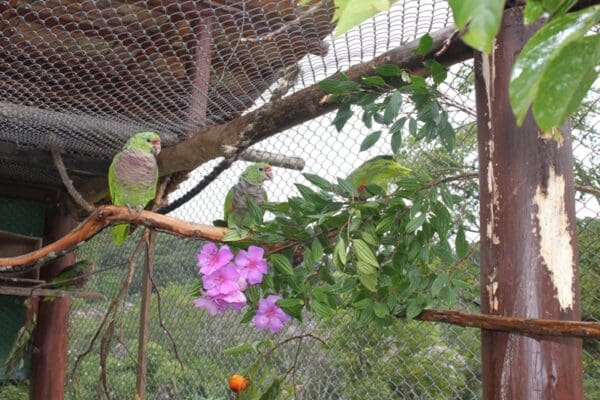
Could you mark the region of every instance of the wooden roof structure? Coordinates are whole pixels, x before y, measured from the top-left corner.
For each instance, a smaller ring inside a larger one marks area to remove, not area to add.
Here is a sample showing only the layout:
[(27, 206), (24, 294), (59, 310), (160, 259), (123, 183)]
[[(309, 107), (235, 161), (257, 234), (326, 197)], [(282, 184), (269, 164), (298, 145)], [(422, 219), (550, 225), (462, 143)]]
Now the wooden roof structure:
[(56, 146), (63, 151), (66, 165), (76, 185), (91, 176), (105, 175), (107, 162), (130, 135), (142, 129), (151, 129), (161, 134), (165, 148), (187, 140), (208, 126), (224, 123), (241, 115), (269, 88), (282, 68), (296, 63), (307, 54), (325, 55), (328, 45), (322, 40), (332, 32), (332, 2), (315, 0), (303, 6), (294, 0), (146, 0), (142, 1), (108, 0), (87, 1), (57, 0), (38, 1), (12, 0), (0, 3), (0, 180), (61, 185), (53, 168), (48, 150)]

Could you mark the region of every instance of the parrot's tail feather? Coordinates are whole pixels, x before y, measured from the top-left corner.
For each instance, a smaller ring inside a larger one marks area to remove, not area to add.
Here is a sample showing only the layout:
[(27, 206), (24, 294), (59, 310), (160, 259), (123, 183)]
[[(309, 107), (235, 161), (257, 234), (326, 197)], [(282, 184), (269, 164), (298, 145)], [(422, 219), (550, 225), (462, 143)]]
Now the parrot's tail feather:
[(129, 232), (129, 224), (118, 224), (120, 225), (115, 225), (112, 229), (112, 234), (113, 242), (118, 245), (122, 245), (125, 242)]

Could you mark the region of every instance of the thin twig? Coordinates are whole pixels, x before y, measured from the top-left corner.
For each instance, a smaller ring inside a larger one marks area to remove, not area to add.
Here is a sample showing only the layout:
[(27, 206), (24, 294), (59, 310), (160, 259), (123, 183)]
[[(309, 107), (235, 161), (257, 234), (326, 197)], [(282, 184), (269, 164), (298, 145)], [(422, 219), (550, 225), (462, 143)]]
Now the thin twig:
[(450, 47), (454, 39), (460, 34), (460, 30), (457, 29), (444, 41), (442, 46), (434, 55), (435, 57), (439, 57), (445, 53)]
[(79, 365), (83, 358), (89, 354), (93, 349), (96, 341), (102, 332), (110, 316), (117, 307), (124, 297), (131, 283), (135, 269), (136, 262), (144, 243), (143, 239), (140, 239), (128, 261), (128, 269), (126, 277), (123, 279), (119, 293), (112, 299), (100, 325), (93, 336), (85, 350), (77, 355), (71, 372), (71, 377), (76, 377), (76, 372)]
[(172, 334), (166, 326), (163, 319), (162, 315), (161, 296), (160, 291), (158, 287), (155, 283), (153, 276), (149, 273), (149, 277), (153, 288), (156, 292), (157, 302), (157, 308), (159, 321), (159, 325), (164, 331), (168, 337), (171, 342), (175, 356), (180, 365), (183, 371), (184, 367), (184, 364), (180, 357), (177, 345)]
[(52, 148), (51, 151), (55, 167), (56, 168), (65, 187), (72, 198), (77, 204), (89, 213), (92, 213), (95, 209), (93, 205), (86, 201), (83, 197), (75, 188), (70, 178), (69, 177), (63, 162), (61, 154), (59, 148)]

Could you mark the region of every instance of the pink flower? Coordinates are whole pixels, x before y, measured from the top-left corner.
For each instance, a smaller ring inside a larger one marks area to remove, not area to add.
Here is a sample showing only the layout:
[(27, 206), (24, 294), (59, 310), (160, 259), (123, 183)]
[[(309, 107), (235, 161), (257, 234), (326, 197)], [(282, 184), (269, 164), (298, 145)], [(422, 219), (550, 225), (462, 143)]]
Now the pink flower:
[(256, 246), (250, 246), (247, 251), (243, 250), (240, 250), (235, 259), (235, 263), (240, 269), (241, 276), (251, 285), (261, 283), (264, 275), (268, 272), (268, 265), (264, 258), (264, 249)]
[(197, 256), (199, 269), (202, 274), (208, 275), (219, 269), (229, 263), (233, 258), (233, 254), (227, 245), (223, 245), (219, 250), (216, 245), (210, 241), (209, 243), (204, 244)]
[(214, 315), (225, 310), (227, 306), (225, 302), (217, 298), (213, 298), (201, 297), (194, 300), (193, 305), (199, 308), (204, 308), (208, 311), (210, 315)]
[(239, 278), (240, 274), (234, 265), (229, 263), (210, 274), (206, 274), (202, 276), (203, 286), (209, 296), (227, 295), (235, 291), (240, 291), (240, 288), (237, 282)]
[(291, 317), (285, 313), (282, 309), (275, 304), (277, 300), (281, 299), (281, 296), (277, 295), (270, 295), (265, 299), (260, 299), (257, 312), (251, 321), (260, 331), (268, 327), (272, 333), (279, 332), (283, 327), (285, 323), (290, 321)]

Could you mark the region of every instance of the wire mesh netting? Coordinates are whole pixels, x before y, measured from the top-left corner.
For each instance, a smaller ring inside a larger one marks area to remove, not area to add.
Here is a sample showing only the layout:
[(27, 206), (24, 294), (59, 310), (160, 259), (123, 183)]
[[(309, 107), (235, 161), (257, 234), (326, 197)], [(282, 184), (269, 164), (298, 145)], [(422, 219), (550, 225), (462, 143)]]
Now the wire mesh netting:
[[(335, 40), (331, 39), (330, 8), (327, 0), (300, 7), (291, 1), (137, 1), (74, 2), (65, 1), (18, 2), (11, 6), (2, 5), (0, 77), (0, 140), (43, 149), (58, 145), (68, 153), (109, 159), (132, 133), (146, 128), (159, 132), (166, 146), (177, 143), (206, 126), (224, 122), (268, 101), (279, 69), (299, 62), (301, 73), (293, 92), (300, 90), (326, 77), (452, 23), (446, 1), (398, 1), (390, 10)], [(429, 323), (399, 321), (381, 331), (357, 325), (352, 314), (339, 313), (329, 320), (309, 314), (274, 337), (275, 341), (309, 332), (327, 343), (308, 338), (282, 346), (271, 360), (274, 375), (297, 365), (283, 394), (299, 399), (479, 399), (481, 394), (479, 331)], [(231, 355), (223, 351), (241, 343), (273, 337), (241, 322), (241, 312), (214, 317), (191, 305), (197, 277), (196, 256), (202, 242), (158, 234), (154, 271), (156, 288), (151, 311), (146, 388), (148, 399), (234, 399), (227, 386), (228, 377), (243, 370), (255, 360), (251, 355)], [(598, 131), (600, 91), (596, 88), (573, 120), (577, 181), (577, 211), (583, 320), (600, 321), (600, 204), (592, 189), (599, 187)], [(360, 143), (370, 133), (356, 117), (339, 133), (333, 125), (333, 112), (255, 144), (252, 148), (303, 158), (305, 170), (328, 179), (343, 177), (362, 162), (377, 154), (390, 153), (389, 139), (384, 138), (368, 151), (359, 152)], [(454, 66), (441, 95), (458, 133), (457, 147), (452, 155), (436, 151), (436, 144), (421, 145), (406, 139), (401, 152), (403, 162), (429, 170), (431, 177), (477, 171), (477, 160), (472, 63)], [(141, 229), (122, 248), (112, 245), (109, 233), (102, 233), (78, 250), (77, 258), (92, 260), (98, 270), (85, 289), (102, 293), (107, 301), (73, 300), (70, 328), (69, 360), (71, 368), (78, 355), (85, 352), (128, 271), (127, 264)], [(139, 261), (118, 318), (107, 360), (107, 374), (113, 399), (130, 398), (136, 383), (136, 364), (143, 264)], [(208, 224), (222, 217), (225, 195), (247, 164), (239, 160), (193, 200), (171, 214), (186, 220)], [(69, 376), (66, 388), (69, 398), (98, 398), (99, 355), (96, 348), (81, 361), (75, 376)], [(0, 158), (0, 177), (19, 181), (61, 184), (51, 165), (41, 167), (16, 158)], [(478, 191), (475, 179), (452, 182), (452, 190), (466, 199), (456, 212), (470, 229), (469, 240), (478, 241)], [(597, 341), (583, 341), (586, 399), (600, 398), (600, 348)], [(275, 168), (275, 179), (265, 185), (271, 200), (280, 201), (298, 193), (294, 183), (308, 184), (299, 171)], [(475, 254), (464, 269), (464, 279), (472, 287), (461, 292), (459, 308), (474, 311), (479, 309), (478, 260)], [(177, 199), (220, 162), (215, 159), (194, 170), (169, 199)], [(70, 169), (75, 182), (89, 176)], [(402, 113), (412, 113), (409, 103)], [(159, 316), (157, 294), (161, 298)]]

